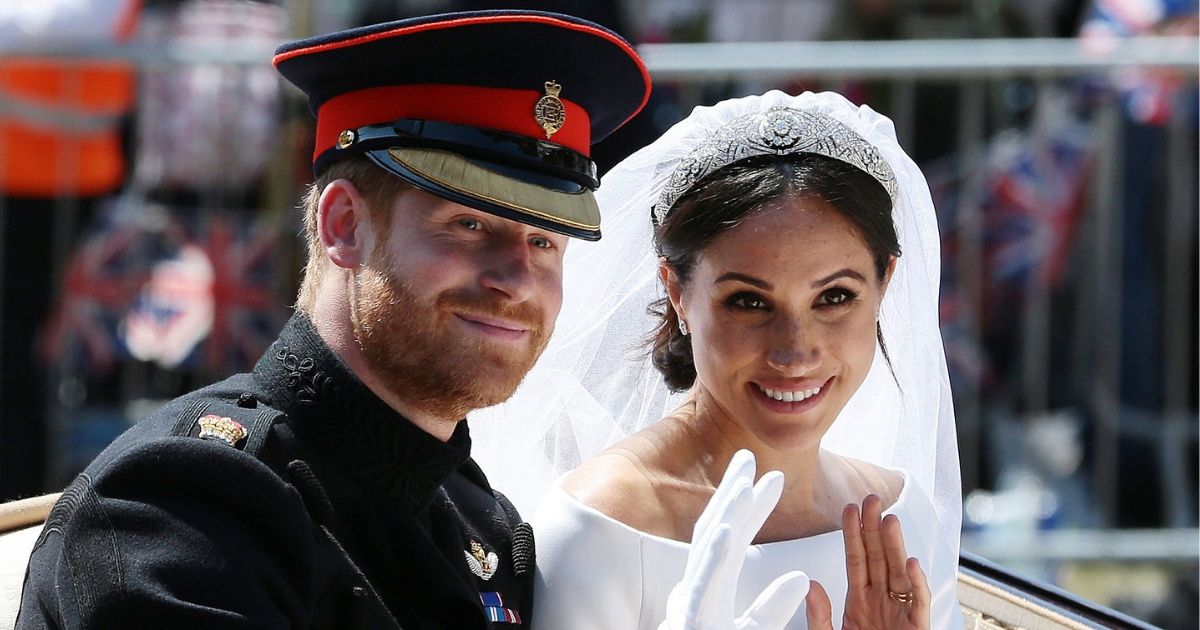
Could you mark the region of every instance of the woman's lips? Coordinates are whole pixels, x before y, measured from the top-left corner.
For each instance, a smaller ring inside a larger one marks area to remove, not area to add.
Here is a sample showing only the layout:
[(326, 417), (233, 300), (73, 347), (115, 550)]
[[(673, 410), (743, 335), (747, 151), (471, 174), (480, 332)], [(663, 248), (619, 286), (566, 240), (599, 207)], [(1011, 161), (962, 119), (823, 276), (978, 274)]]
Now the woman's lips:
[(769, 409), (778, 413), (802, 413), (817, 405), (824, 397), (833, 381), (833, 376), (822, 382), (807, 381), (803, 382), (761, 384), (753, 381), (747, 385), (753, 397)]

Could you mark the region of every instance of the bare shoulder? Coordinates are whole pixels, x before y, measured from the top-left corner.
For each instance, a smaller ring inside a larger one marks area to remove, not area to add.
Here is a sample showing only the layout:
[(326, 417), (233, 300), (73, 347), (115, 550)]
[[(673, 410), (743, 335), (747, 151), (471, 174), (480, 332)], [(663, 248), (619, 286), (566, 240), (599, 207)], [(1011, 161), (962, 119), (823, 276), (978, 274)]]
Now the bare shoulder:
[(583, 464), (564, 479), (563, 489), (584, 504), (642, 533), (684, 541), (688, 540), (696, 518), (711, 496), (712, 488), (694, 479), (695, 462), (701, 454), (687, 423), (689, 406), (685, 405), (681, 409), (611, 447)]
[(652, 481), (653, 473), (635, 450), (618, 445), (590, 459), (571, 472), (563, 481), (563, 490), (586, 505), (618, 521), (637, 529), (645, 531), (654, 521), (654, 513), (660, 504), (656, 496), (656, 488)]
[(685, 414), (675, 413), (625, 439), (580, 466), (564, 480), (563, 490), (585, 504), (622, 523), (644, 533), (687, 541), (695, 517), (707, 499), (705, 495), (697, 501), (690, 485), (681, 478), (687, 474), (681, 470), (681, 462), (694, 462), (696, 445), (690, 440)]
[(905, 478), (901, 473), (860, 460), (843, 456), (831, 455), (837, 459), (844, 473), (847, 486), (852, 495), (858, 497), (859, 502), (867, 495), (873, 493), (879, 496), (885, 510), (895, 504), (904, 488)]

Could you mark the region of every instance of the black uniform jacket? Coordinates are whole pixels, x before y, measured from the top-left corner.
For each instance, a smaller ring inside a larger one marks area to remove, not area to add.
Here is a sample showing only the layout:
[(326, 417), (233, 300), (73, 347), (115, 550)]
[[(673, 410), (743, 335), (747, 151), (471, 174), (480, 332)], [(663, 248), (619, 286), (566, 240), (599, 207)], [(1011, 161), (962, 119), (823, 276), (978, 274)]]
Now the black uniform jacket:
[[(177, 399), (119, 437), (74, 480), (53, 509), (33, 553), (22, 597), (18, 628), (276, 628), (285, 627), (517, 628), (526, 626), (532, 606), (532, 534), (508, 501), (493, 490), (471, 458), (466, 421), (445, 444), (413, 426), (370, 392), (328, 349), (307, 319), (297, 313), (251, 374), (241, 374)], [(198, 437), (200, 417), (230, 417), (250, 432), (233, 447), (216, 437)]]

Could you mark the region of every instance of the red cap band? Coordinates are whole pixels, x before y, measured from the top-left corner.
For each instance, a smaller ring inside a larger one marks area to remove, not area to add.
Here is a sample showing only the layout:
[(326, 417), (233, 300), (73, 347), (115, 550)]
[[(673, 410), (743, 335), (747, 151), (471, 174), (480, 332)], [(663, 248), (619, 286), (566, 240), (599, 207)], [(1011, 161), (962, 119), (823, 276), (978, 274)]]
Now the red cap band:
[(318, 111), (314, 159), (335, 146), (342, 131), (402, 119), (431, 120), (496, 130), (548, 141), (574, 150), (584, 155), (590, 155), (590, 120), (586, 109), (565, 98), (561, 98), (565, 111), (564, 125), (549, 138), (534, 116), (535, 105), (544, 94), (530, 90), (454, 85), (405, 85), (369, 88), (340, 95), (327, 100)]

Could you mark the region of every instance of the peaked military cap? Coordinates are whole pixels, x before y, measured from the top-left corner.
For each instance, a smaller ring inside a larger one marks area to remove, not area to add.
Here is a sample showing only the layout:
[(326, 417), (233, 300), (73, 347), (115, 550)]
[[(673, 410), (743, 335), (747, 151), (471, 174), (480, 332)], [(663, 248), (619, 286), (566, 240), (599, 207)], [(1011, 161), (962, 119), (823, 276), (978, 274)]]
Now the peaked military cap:
[(280, 73), (308, 96), (310, 109), (317, 119), (313, 171), (318, 174), (343, 155), (360, 154), (412, 185), (449, 200), (513, 220), (592, 241), (600, 237), (600, 215), (592, 193), (599, 183), (589, 147), (629, 120), (645, 105), (651, 91), (648, 71), (630, 44), (612, 31), (582, 19), (547, 12), (500, 10), (436, 15), (369, 26), (283, 44), (272, 61)]

